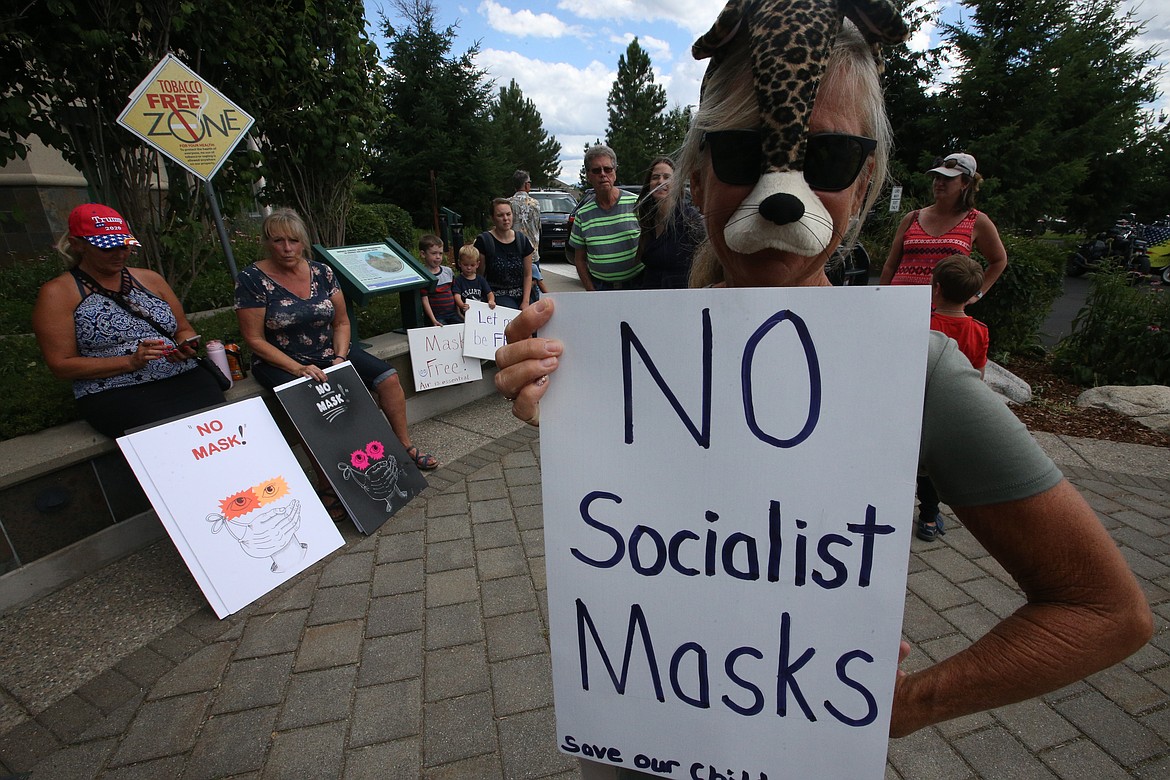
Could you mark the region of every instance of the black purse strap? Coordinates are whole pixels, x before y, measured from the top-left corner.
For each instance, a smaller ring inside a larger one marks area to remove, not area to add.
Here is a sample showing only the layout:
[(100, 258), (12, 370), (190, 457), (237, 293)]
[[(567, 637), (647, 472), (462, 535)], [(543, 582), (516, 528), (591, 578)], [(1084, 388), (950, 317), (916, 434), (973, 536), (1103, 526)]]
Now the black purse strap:
[[(100, 284), (90, 274), (75, 266), (69, 271), (79, 282), (96, 294), (104, 296), (132, 315), (144, 321), (161, 335), (168, 339), (174, 341), (174, 333), (169, 333), (146, 311), (130, 300), (120, 291), (112, 291)], [(128, 271), (123, 270), (124, 275), (130, 276)], [(131, 276), (131, 285), (133, 280)]]

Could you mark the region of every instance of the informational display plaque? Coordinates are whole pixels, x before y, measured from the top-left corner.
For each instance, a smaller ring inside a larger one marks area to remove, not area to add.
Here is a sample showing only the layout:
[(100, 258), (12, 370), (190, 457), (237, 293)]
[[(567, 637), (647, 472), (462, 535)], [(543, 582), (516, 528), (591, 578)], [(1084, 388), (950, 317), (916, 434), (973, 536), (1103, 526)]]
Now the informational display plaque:
[(906, 584), (929, 328), (929, 288), (850, 287), (815, 289), (727, 289), (557, 294), (555, 314), (540, 335), (564, 341), (564, 354), (541, 405), (541, 438), (544, 527), (558, 748), (567, 754), (670, 778), (845, 778), (880, 780), (883, 776)]
[(388, 242), (333, 248), (327, 248), (317, 245), (313, 249), (342, 276), (365, 294), (421, 287), (430, 284), (432, 278), (419, 268), (418, 261), (398, 244)]

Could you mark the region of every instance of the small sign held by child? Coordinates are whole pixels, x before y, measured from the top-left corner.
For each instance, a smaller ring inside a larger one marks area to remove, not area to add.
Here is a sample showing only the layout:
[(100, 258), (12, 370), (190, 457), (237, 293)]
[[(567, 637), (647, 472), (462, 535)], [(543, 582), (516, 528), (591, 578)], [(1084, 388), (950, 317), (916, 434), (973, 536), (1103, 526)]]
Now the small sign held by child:
[(520, 314), (519, 310), (501, 306), (491, 307), (487, 304), (477, 301), (469, 301), (470, 305), (465, 315), (464, 344), (464, 357), (493, 360), (496, 350), (505, 344), (504, 331), (508, 324)]

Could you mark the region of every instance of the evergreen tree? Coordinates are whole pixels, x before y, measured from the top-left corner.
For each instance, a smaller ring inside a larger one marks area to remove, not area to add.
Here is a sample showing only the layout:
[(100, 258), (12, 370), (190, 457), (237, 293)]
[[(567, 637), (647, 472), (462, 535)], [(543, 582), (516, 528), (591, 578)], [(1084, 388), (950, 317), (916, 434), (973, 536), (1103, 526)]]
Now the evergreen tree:
[(477, 45), (460, 56), (451, 56), (456, 27), (436, 28), (436, 13), (430, 0), (394, 0), (395, 9), (407, 24), (398, 30), (384, 17), (383, 31), (390, 44), (390, 55), (385, 61), (389, 71), (384, 100), (388, 116), (375, 140), (375, 154), (369, 179), (382, 198), (407, 210), (417, 224), (432, 226), (436, 206), (451, 208), (466, 220), (478, 221), (486, 213), (488, 200), (499, 192), (500, 161), (490, 150), (493, 138), (488, 113), (493, 92), (485, 72), (473, 66)]
[(514, 79), (508, 86), (500, 88), (498, 100), (493, 104), (491, 111), (492, 127), (497, 139), (494, 149), (498, 149), (504, 181), (504, 191), (511, 188), (511, 174), (517, 169), (526, 170), (530, 175), (534, 188), (546, 188), (559, 171), (561, 144), (544, 130), (541, 116), (534, 103), (524, 96)]
[(1132, 157), (1121, 152), (1137, 141), (1143, 105), (1155, 97), (1154, 51), (1133, 46), (1143, 27), (1131, 12), (1123, 12), (1121, 0), (962, 0), (971, 11), (971, 24), (946, 27), (946, 35), (962, 60), (956, 81), (941, 97), (948, 140), (942, 151), (966, 150), (978, 157), (980, 172), (989, 179), (979, 201), (1000, 225), (1021, 227), (1046, 214), (1067, 216), (1077, 224), (1111, 222), (1126, 200), (1115, 187), (1133, 176)]
[(682, 146), (693, 117), (692, 105), (681, 107), (676, 105), (663, 118), (663, 137), (659, 152), (674, 157)]
[[(881, 48), (885, 67), (882, 80), (895, 143), (890, 162), (890, 175), (895, 183), (910, 187), (915, 195), (928, 200), (931, 196), (929, 178), (919, 174), (929, 167), (927, 163), (946, 150), (934, 148), (941, 131), (938, 101), (926, 92), (937, 79), (940, 69), (939, 50), (912, 51), (906, 43)], [(898, 5), (912, 35), (928, 22), (936, 20), (921, 0), (899, 0)]]
[[(584, 165), (583, 163), (579, 171), (579, 178), (578, 187), (583, 190), (587, 189), (591, 186), (587, 179)], [(601, 145), (602, 143), (601, 139), (596, 138), (593, 143), (586, 143), (583, 148), (583, 154), (587, 152), (593, 146)]]
[(662, 113), (668, 104), (664, 88), (655, 83), (650, 57), (640, 46), (636, 37), (631, 41), (624, 55), (619, 57), (617, 76), (607, 99), (608, 113), (607, 143), (617, 153), (619, 166), (619, 181), (632, 184), (642, 176), (653, 158), (667, 151), (665, 138), (666, 122)]

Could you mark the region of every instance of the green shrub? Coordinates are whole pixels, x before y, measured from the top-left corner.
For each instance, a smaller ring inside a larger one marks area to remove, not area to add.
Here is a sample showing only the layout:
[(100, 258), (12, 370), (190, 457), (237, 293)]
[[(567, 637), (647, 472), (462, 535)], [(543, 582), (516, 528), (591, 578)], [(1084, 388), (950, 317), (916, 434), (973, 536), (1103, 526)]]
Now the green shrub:
[(373, 204), (363, 204), (359, 203), (352, 206), (347, 217), (345, 239), (347, 244), (363, 244), (381, 242), (388, 234), (388, 226), (384, 217)]
[(44, 283), (62, 273), (66, 265), (63, 259), (55, 255), (24, 261), (18, 261), (0, 271), (0, 334), (10, 335), (31, 333), (31, 315), (39, 290)]
[(351, 208), (346, 227), (346, 243), (350, 245), (381, 242), (390, 237), (409, 251), (413, 251), (416, 245), (414, 228), (409, 214), (403, 209), (392, 204), (374, 203), (358, 203)]
[(362, 307), (355, 307), (358, 324), (357, 338), (372, 337), (403, 328), (399, 294), (387, 294), (376, 297), (369, 305)]
[(1003, 240), (1008, 256), (1008, 266), (986, 297), (967, 308), (969, 314), (987, 324), (990, 332), (990, 351), (994, 359), (1001, 361), (1012, 354), (1040, 351), (1039, 331), (1054, 302), (1063, 293), (1064, 251), (1061, 244), (1036, 238), (1027, 238), (1004, 235)]
[(1059, 344), (1054, 356), (1054, 366), (1076, 382), (1086, 385), (1118, 384), (1125, 385), (1170, 384), (1170, 294), (1163, 290), (1132, 286), (1127, 276), (1121, 271), (1095, 273), (1086, 303), (1074, 320), (1072, 333)]
[(415, 237), (415, 230), (409, 212), (393, 204), (375, 204), (375, 208), (381, 211), (388, 227), (387, 235), (409, 251), (415, 251), (417, 247), (417, 241)]
[(71, 382), (56, 379), (49, 371), (34, 338), (30, 335), (0, 337), (0, 391), (5, 399), (0, 420), (0, 441), (76, 420), (80, 416), (73, 398)]

